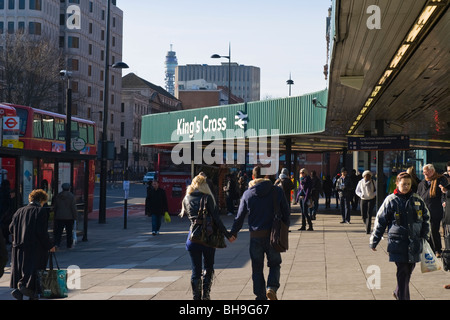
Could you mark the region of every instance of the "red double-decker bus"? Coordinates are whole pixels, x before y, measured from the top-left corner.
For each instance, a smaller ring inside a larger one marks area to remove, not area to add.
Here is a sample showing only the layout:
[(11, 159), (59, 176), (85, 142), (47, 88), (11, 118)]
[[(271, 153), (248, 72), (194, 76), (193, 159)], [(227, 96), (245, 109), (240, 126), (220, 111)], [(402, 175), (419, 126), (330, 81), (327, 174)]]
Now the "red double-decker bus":
[(156, 176), (161, 188), (165, 190), (168, 202), (169, 214), (174, 215), (179, 214), (181, 210), (181, 204), (185, 194), (187, 186), (190, 185), (191, 181), (190, 164), (174, 165), (171, 159), (171, 151), (157, 153), (158, 155), (156, 166)]
[[(25, 106), (3, 103), (3, 107), (14, 108), (16, 115), (19, 119), (19, 147), (28, 150), (34, 150), (59, 153), (66, 150), (65, 141), (66, 119), (65, 115)], [(62, 183), (68, 182), (72, 181), (73, 192), (81, 204), (84, 193), (85, 185), (85, 163), (82, 161), (72, 160), (73, 168), (73, 175), (71, 178), (71, 163), (63, 161), (55, 161), (50, 159), (42, 160), (35, 166), (40, 170), (34, 173), (34, 186), (46, 189), (50, 197), (49, 202), (51, 204), (53, 195), (60, 191)], [(77, 141), (72, 146), (72, 150), (77, 151), (81, 154), (96, 155), (97, 153), (96, 136), (95, 138), (96, 127), (95, 122), (75, 117), (72, 117), (71, 125), (72, 133), (72, 141)], [(92, 212), (93, 206), (95, 179), (95, 160), (89, 160), (88, 195), (88, 212)], [(7, 177), (12, 183), (14, 180), (14, 173), (15, 159), (2, 158), (2, 168), (8, 171)]]

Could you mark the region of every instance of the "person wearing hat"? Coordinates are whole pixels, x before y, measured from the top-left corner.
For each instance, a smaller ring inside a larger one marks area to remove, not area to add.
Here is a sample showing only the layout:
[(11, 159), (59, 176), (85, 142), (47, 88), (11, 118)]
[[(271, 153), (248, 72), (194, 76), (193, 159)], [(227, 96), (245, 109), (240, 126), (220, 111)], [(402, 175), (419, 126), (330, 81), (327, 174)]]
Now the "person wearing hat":
[(372, 179), (372, 175), (371, 171), (367, 170), (362, 173), (363, 178), (358, 183), (355, 192), (361, 200), (360, 208), (363, 221), (365, 225), (366, 233), (370, 235), (371, 231), (372, 215), (376, 202), (376, 189), (374, 181)]
[(290, 208), (291, 203), (290, 198), (291, 191), (294, 189), (294, 185), (292, 181), (289, 176), (289, 172), (287, 168), (283, 168), (279, 177), (275, 182), (274, 185), (281, 187), (283, 190), (287, 201)]
[(66, 231), (67, 248), (71, 248), (73, 243), (73, 230), (74, 222), (77, 218), (77, 213), (75, 196), (70, 192), (70, 184), (66, 183), (61, 185), (62, 191), (55, 197), (54, 202), (54, 238), (55, 244), (58, 248), (60, 246), (62, 234), (64, 227)]

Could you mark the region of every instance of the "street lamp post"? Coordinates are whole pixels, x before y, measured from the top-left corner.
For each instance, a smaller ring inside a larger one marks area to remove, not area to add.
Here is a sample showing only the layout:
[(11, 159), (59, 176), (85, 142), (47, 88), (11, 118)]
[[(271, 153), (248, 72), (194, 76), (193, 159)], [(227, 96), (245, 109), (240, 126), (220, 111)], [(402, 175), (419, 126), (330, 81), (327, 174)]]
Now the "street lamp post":
[(106, 223), (106, 194), (107, 186), (106, 182), (107, 176), (107, 145), (108, 137), (107, 139), (108, 115), (109, 91), (109, 68), (120, 68), (118, 69), (128, 68), (128, 65), (122, 62), (118, 62), (112, 65), (109, 64), (109, 51), (110, 29), (110, 8), (111, 0), (107, 0), (106, 32), (105, 51), (104, 93), (103, 122), (103, 128), (101, 146), (102, 153), (101, 154), (100, 188), (99, 211), (99, 223)]
[(228, 67), (228, 91), (229, 89), (228, 96), (228, 105), (230, 104), (231, 88), (231, 44), (229, 44), (229, 52), (228, 56), (223, 56), (216, 54), (214, 54), (210, 57), (213, 58), (226, 58), (229, 60)]
[(70, 152), (71, 150), (71, 137), (72, 139), (71, 130), (72, 107), (72, 95), (71, 82), (72, 72), (67, 70), (61, 70), (60, 72), (60, 76), (61, 76), (63, 80), (67, 80), (66, 99), (66, 115), (65, 138), (65, 148), (66, 152)]

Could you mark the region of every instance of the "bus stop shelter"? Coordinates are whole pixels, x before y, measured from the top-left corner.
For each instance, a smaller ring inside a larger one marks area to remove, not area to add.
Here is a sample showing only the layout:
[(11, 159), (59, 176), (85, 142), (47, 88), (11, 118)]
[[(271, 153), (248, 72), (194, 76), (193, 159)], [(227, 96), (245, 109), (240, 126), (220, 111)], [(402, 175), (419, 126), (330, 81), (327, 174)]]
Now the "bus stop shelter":
[[(0, 147), (0, 155), (3, 171), (9, 170), (14, 171), (7, 173), (2, 171), (1, 180), (8, 178), (12, 180), (11, 182), (12, 188), (11, 192), (15, 195), (13, 199), (15, 209), (28, 204), (28, 195), (33, 189), (44, 188), (49, 195), (49, 200), (56, 195), (60, 189), (61, 174), (70, 175), (67, 179), (74, 182), (74, 163), (79, 164), (78, 168), (83, 167), (84, 172), (77, 173), (77, 188), (79, 192), (74, 191), (78, 199), (77, 204), (78, 211), (83, 223), (83, 241), (87, 241), (87, 234), (89, 206), (88, 205), (90, 196), (88, 192), (89, 179), (93, 178), (93, 174), (89, 169), (89, 161), (97, 159), (95, 155), (81, 154), (77, 152), (50, 152), (4, 147)], [(44, 171), (48, 169), (46, 164), (51, 164), (52, 174), (52, 179), (43, 183), (46, 178)], [(12, 161), (11, 165), (6, 164), (7, 161)]]

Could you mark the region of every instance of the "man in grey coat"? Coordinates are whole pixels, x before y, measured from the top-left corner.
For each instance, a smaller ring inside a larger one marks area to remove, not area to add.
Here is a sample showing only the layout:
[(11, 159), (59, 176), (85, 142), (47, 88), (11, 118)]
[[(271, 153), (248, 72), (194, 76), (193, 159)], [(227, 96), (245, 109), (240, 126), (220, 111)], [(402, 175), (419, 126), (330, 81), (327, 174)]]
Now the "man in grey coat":
[(70, 184), (64, 183), (62, 186), (62, 191), (55, 197), (54, 202), (54, 238), (55, 244), (58, 248), (60, 245), (63, 229), (65, 228), (66, 230), (67, 248), (71, 248), (73, 241), (73, 230), (74, 222), (77, 218), (76, 202), (75, 197), (70, 191)]

